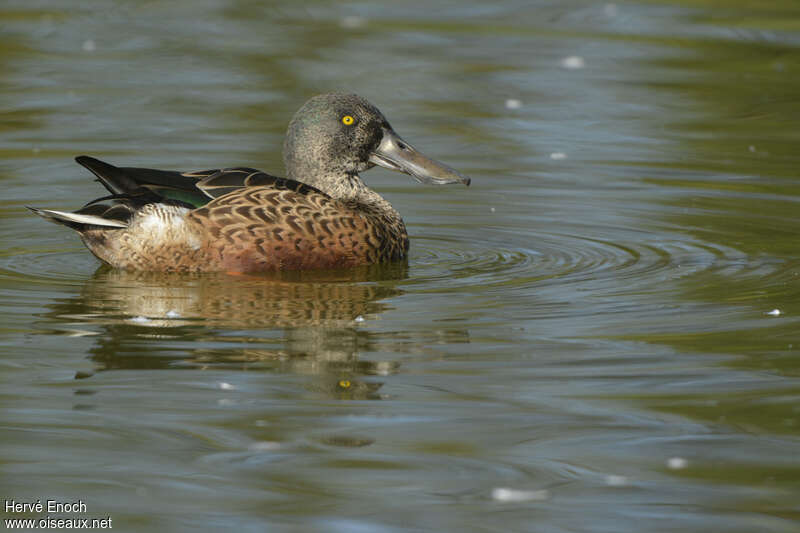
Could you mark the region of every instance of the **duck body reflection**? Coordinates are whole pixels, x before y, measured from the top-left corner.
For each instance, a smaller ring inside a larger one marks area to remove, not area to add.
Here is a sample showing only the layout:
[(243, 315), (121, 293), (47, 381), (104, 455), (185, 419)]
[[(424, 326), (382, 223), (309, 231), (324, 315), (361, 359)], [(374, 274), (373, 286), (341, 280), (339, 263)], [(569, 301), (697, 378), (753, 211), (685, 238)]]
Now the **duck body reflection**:
[(315, 391), (338, 398), (374, 398), (381, 383), (366, 381), (361, 376), (392, 374), (398, 366), (395, 362), (359, 360), (358, 353), (372, 348), (373, 334), (365, 326), (391, 307), (385, 300), (403, 294), (396, 284), (407, 277), (407, 264), (402, 262), (346, 270), (274, 273), (267, 275), (229, 275), (221, 273), (192, 274), (132, 272), (102, 267), (87, 281), (79, 296), (55, 304), (47, 316), (61, 322), (71, 335), (93, 337), (94, 343), (89, 352), (97, 371), (132, 369), (190, 369), (219, 368), (289, 372), (316, 376), (307, 386)]

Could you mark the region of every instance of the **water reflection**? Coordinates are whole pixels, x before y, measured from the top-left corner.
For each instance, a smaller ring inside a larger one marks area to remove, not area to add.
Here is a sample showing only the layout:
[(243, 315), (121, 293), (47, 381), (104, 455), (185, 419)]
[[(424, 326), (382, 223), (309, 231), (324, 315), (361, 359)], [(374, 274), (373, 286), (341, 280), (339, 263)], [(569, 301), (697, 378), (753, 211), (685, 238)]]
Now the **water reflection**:
[[(56, 302), (45, 317), (65, 326), (59, 333), (74, 336), (93, 336), (97, 340), (88, 351), (98, 370), (188, 368), (264, 369), (318, 376), (318, 380), (308, 386), (329, 396), (345, 398), (372, 398), (381, 384), (363, 381), (359, 376), (391, 374), (397, 369), (398, 363), (359, 361), (358, 354), (374, 345), (373, 335), (363, 324), (376, 319), (390, 306), (383, 300), (403, 294), (396, 284), (407, 277), (407, 264), (396, 264), (344, 271), (289, 273), (268, 276), (232, 276), (224, 274), (178, 275), (121, 271), (101, 268), (88, 280), (78, 296)], [(153, 349), (153, 339), (159, 340), (159, 349)]]

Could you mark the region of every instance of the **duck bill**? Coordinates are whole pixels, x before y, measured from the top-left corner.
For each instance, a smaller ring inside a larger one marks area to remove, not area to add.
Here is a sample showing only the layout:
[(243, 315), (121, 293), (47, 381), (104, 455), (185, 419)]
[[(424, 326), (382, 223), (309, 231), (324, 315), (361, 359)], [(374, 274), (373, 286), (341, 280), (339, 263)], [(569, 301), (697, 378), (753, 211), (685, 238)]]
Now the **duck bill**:
[(397, 135), (393, 130), (384, 128), (383, 137), (379, 145), (370, 155), (369, 159), (371, 163), (393, 170), (409, 174), (421, 183), (441, 185), (457, 183), (461, 183), (468, 186), (471, 180), (450, 167), (425, 156)]

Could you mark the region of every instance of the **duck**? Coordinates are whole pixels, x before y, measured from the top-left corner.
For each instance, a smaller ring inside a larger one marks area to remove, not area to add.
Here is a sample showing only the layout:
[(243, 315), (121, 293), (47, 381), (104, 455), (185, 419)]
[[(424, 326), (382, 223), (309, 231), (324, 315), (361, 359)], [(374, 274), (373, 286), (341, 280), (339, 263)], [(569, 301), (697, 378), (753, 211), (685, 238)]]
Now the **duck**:
[(422, 154), (398, 135), (378, 108), (359, 95), (334, 93), (313, 96), (292, 116), (282, 148), (286, 177), (280, 177), (251, 168), (238, 167), (186, 172), (133, 167), (118, 167), (86, 155), (75, 157), (78, 163), (93, 173), (109, 194), (89, 202), (75, 212), (29, 207), (35, 214), (76, 231), (87, 248), (103, 263), (122, 270), (177, 272), (225, 271), (236, 273), (348, 268), (407, 259), (410, 241), (403, 219), (390, 203), (364, 183), (360, 173), (377, 166), (410, 175), (420, 183), (440, 185), (453, 184), (470, 185), (471, 179), (450, 167)]

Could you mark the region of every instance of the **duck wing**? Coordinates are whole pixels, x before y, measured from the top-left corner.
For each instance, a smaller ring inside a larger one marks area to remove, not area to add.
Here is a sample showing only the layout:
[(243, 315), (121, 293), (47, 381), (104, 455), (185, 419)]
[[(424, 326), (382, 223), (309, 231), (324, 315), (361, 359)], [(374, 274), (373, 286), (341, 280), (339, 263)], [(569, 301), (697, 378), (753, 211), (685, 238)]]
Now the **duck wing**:
[(252, 168), (242, 167), (185, 172), (133, 167), (117, 167), (98, 159), (83, 155), (75, 158), (77, 162), (91, 171), (111, 194), (92, 200), (76, 211), (70, 212), (31, 208), (36, 213), (50, 220), (79, 230), (91, 226), (102, 226), (112, 228), (126, 227), (135, 213), (148, 204), (159, 204), (194, 209), (202, 207), (212, 200), (241, 189), (253, 187), (267, 187), (281, 190), (290, 189), (303, 195), (321, 191), (300, 182), (274, 176)]
[(91, 204), (106, 200), (133, 200), (147, 203), (171, 201), (190, 208), (201, 207), (211, 200), (239, 189), (248, 187), (273, 186), (279, 189), (290, 189), (302, 194), (321, 191), (315, 188), (297, 181), (279, 177), (248, 167), (237, 167), (186, 172), (172, 171), (133, 167), (117, 167), (86, 155), (75, 158), (77, 162), (91, 171), (112, 195), (89, 202)]
[(218, 169), (192, 172), (183, 172), (131, 167), (118, 167), (97, 159), (84, 155), (75, 158), (77, 162), (92, 172), (112, 195), (91, 201), (88, 205), (107, 200), (124, 203), (143, 205), (149, 203), (171, 203), (185, 207), (194, 208), (204, 205), (213, 198), (204, 193), (197, 185), (199, 181), (220, 171)]
[(316, 188), (294, 180), (274, 176), (255, 169), (242, 167), (217, 170), (201, 179), (196, 186), (211, 198), (217, 198), (240, 189), (250, 187), (270, 187), (283, 190), (288, 189), (304, 195), (313, 192), (324, 194)]

